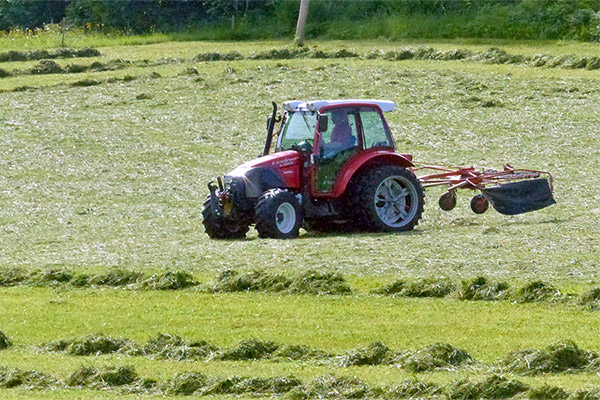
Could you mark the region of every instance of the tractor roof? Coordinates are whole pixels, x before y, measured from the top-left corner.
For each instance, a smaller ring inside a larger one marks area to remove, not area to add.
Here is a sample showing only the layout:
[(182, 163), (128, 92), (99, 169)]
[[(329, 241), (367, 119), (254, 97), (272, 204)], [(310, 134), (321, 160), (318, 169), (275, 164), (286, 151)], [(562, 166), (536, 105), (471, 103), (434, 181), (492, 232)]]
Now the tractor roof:
[(384, 112), (393, 111), (395, 106), (394, 101), (367, 99), (347, 99), (345, 100), (329, 100), (299, 101), (288, 101), (283, 103), (283, 106), (286, 111), (317, 111), (326, 106), (353, 104), (376, 105), (380, 107)]

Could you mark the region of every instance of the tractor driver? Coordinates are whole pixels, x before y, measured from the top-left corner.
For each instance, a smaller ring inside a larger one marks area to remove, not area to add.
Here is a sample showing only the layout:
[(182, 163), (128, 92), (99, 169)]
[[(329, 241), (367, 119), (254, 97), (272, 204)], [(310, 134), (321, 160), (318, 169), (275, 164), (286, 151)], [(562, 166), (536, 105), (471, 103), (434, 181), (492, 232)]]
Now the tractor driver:
[(352, 132), (352, 128), (349, 123), (347, 110), (334, 110), (331, 114), (331, 118), (334, 124), (331, 134), (331, 139), (329, 143), (325, 143), (323, 147), (324, 149), (324, 156), (328, 158), (332, 157), (344, 150), (349, 149), (354, 147), (356, 143), (356, 138)]

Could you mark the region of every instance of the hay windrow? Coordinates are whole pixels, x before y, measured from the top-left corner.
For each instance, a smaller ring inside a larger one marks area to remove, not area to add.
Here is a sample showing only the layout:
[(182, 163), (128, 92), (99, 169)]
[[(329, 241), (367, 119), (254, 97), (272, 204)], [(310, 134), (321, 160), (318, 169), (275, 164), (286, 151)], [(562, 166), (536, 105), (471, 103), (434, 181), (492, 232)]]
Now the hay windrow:
[(596, 353), (579, 349), (575, 343), (569, 340), (565, 340), (552, 344), (541, 350), (537, 349), (531, 349), (512, 352), (503, 360), (502, 365), (510, 372), (528, 375), (533, 375), (543, 373), (572, 372), (588, 368), (593, 369), (594, 365), (600, 360), (600, 355)]
[(563, 297), (561, 292), (553, 286), (542, 281), (534, 281), (521, 287), (513, 294), (512, 299), (521, 303), (535, 302), (559, 300)]
[(457, 297), (462, 300), (486, 300), (490, 301), (502, 299), (506, 297), (508, 293), (509, 285), (505, 282), (491, 282), (486, 278), (481, 276), (470, 280), (463, 280), (460, 285), (456, 293)]
[(415, 372), (419, 372), (430, 371), (440, 369), (454, 369), (472, 363), (472, 358), (465, 350), (459, 349), (445, 343), (437, 343), (426, 346), (419, 350), (402, 353), (395, 358), (392, 362), (398, 364), (408, 371)]
[(578, 300), (579, 304), (583, 305), (586, 308), (592, 310), (600, 308), (600, 288), (596, 287), (584, 292), (579, 296)]
[(206, 61), (231, 61), (244, 59), (243, 58), (242, 54), (236, 51), (231, 51), (233, 52), (225, 53), (212, 52), (202, 53), (198, 54), (193, 60), (199, 62)]
[(212, 286), (212, 292), (238, 292), (251, 291), (299, 294), (323, 295), (328, 294), (337, 295), (350, 294), (351, 290), (342, 275), (335, 273), (310, 270), (294, 276), (289, 277), (281, 274), (257, 270), (245, 274), (241, 274), (233, 270), (226, 270), (218, 277), (216, 282)]
[(569, 398), (569, 400), (600, 400), (600, 387), (593, 387), (595, 388), (587, 389), (581, 389), (572, 394)]
[(5, 367), (0, 367), (0, 388), (8, 389), (18, 387), (24, 387), (27, 389), (43, 389), (57, 384), (57, 380), (50, 376), (33, 370), (27, 371), (22, 371), (18, 369), (9, 369)]
[(399, 399), (430, 398), (436, 398), (433, 396), (441, 394), (442, 390), (438, 385), (430, 383), (423, 382), (416, 380), (405, 380), (398, 385), (389, 389), (388, 394), (389, 398), (394, 399)]
[(223, 351), (223, 353), (217, 358), (224, 360), (250, 360), (266, 358), (270, 356), (278, 349), (279, 345), (273, 342), (256, 339), (249, 339), (241, 342), (235, 347)]
[(179, 271), (173, 272), (169, 271), (162, 274), (157, 274), (153, 275), (143, 282), (142, 281), (141, 287), (146, 289), (157, 290), (174, 290), (185, 289), (191, 287), (198, 286), (199, 284), (193, 276), (189, 272), (183, 271)]
[(1, 331), (0, 332), (0, 350), (9, 348), (11, 346), (11, 342), (7, 336)]
[(527, 398), (533, 400), (558, 400), (565, 399), (570, 396), (566, 391), (559, 387), (551, 386), (544, 384), (543, 386), (536, 388), (531, 388), (527, 393)]
[(71, 355), (80, 356), (97, 355), (124, 352), (128, 352), (135, 348), (136, 344), (127, 339), (110, 337), (111, 336), (97, 335), (91, 335), (80, 339), (70, 340), (61, 340), (49, 343), (42, 347), (46, 350), (51, 352), (64, 351)]
[(131, 355), (137, 356), (141, 355), (153, 358), (173, 360), (175, 361), (188, 360), (195, 360), (204, 359), (219, 352), (219, 349), (205, 341), (187, 342), (180, 337), (175, 335), (160, 334), (148, 340), (146, 344), (128, 353)]
[(365, 348), (352, 350), (341, 357), (340, 365), (344, 367), (366, 365), (379, 365), (390, 361), (391, 351), (381, 342), (375, 342)]
[(190, 395), (202, 388), (208, 383), (208, 379), (203, 373), (189, 372), (177, 374), (174, 378), (167, 381), (163, 386), (164, 393), (178, 395)]
[(399, 280), (374, 291), (376, 293), (388, 295), (396, 295), (410, 297), (445, 297), (453, 291), (455, 290), (455, 285), (451, 282), (447, 280), (428, 278), (412, 281), (405, 281)]
[(529, 386), (519, 381), (510, 379), (503, 376), (493, 375), (482, 381), (475, 381), (471, 379), (462, 380), (451, 384), (448, 389), (447, 397), (449, 400), (468, 399), (501, 399), (510, 398), (529, 389)]
[(93, 367), (83, 367), (69, 375), (65, 380), (65, 384), (70, 387), (89, 387), (98, 388), (120, 386), (131, 384), (139, 378), (133, 367), (127, 366), (120, 366), (118, 367), (111, 367), (102, 369), (98, 369)]
[(0, 62), (29, 61), (46, 59), (69, 58), (79, 58), (100, 57), (101, 53), (97, 49), (89, 47), (85, 47), (80, 49), (65, 48), (61, 48), (54, 51), (41, 50), (23, 51), (9, 51), (4, 53), (0, 53)]
[(499, 375), (492, 375), (481, 380), (470, 378), (452, 382), (443, 387), (436, 384), (413, 379), (405, 380), (394, 386), (380, 386), (370, 385), (355, 377), (330, 375), (318, 376), (306, 384), (294, 376), (254, 377), (233, 376), (225, 377), (211, 377), (198, 372), (181, 372), (162, 382), (139, 376), (131, 366), (112, 366), (101, 368), (90, 366), (84, 366), (72, 372), (66, 379), (59, 380), (51, 375), (35, 371), (25, 371), (0, 367), (0, 388), (47, 389), (76, 388), (98, 390), (111, 390), (117, 393), (153, 394), (158, 395), (209, 396), (218, 395), (283, 396), (287, 399), (384, 399), (433, 398), (462, 399), (502, 399), (516, 397), (534, 399), (563, 399), (568, 398), (581, 400), (600, 399), (600, 389), (595, 388), (578, 390), (570, 395), (563, 389), (546, 385), (532, 388), (522, 382)]
[(303, 345), (280, 345), (273, 355), (273, 357), (281, 358), (296, 361), (312, 359), (318, 359), (323, 358), (332, 357), (332, 355), (328, 354), (323, 351), (314, 349), (310, 347)]

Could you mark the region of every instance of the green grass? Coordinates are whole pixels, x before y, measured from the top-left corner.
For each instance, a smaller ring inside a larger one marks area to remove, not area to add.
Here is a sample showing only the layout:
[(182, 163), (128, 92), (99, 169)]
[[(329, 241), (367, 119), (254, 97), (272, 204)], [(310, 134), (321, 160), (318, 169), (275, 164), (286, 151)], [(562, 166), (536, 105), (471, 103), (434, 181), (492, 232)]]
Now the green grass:
[[(244, 272), (257, 268), (288, 274), (315, 268), (343, 273), (357, 294), (350, 296), (307, 296), (241, 293), (212, 295), (192, 289), (174, 292), (26, 287), (0, 289), (0, 328), (16, 345), (0, 352), (0, 364), (64, 376), (82, 365), (134, 365), (141, 376), (168, 378), (178, 371), (197, 370), (213, 375), (275, 376), (293, 374), (307, 382), (319, 374), (355, 375), (372, 384), (392, 384), (411, 376), (401, 369), (385, 366), (338, 368), (312, 363), (260, 361), (246, 362), (172, 362), (114, 355), (85, 357), (40, 353), (35, 346), (48, 341), (100, 333), (144, 341), (162, 331), (227, 347), (252, 337), (288, 344), (301, 344), (339, 353), (380, 340), (392, 349), (411, 349), (441, 341), (467, 350), (476, 360), (492, 365), (513, 350), (527, 347), (541, 348), (560, 339), (573, 339), (582, 349), (598, 351), (598, 313), (565, 303), (515, 304), (508, 302), (469, 302), (446, 299), (393, 298), (368, 295), (369, 291), (400, 278), (447, 277), (455, 281), (482, 275), (516, 285), (539, 278), (569, 294), (599, 286), (600, 244), (597, 233), (600, 205), (598, 190), (600, 72), (450, 61), (320, 60), (311, 59), (214, 62), (190, 62), (197, 53), (240, 51), (244, 56), (267, 49), (284, 47), (285, 41), (238, 43), (195, 42), (103, 47), (97, 59), (55, 60), (61, 65), (116, 59), (156, 61), (165, 57), (184, 57), (183, 62), (151, 67), (135, 66), (113, 71), (0, 78), (0, 150), (0, 266), (33, 269), (68, 268), (79, 273), (102, 273), (115, 267), (151, 273), (185, 269), (207, 283), (228, 267)], [(206, 183), (261, 152), (270, 100), (337, 98), (386, 98), (396, 101), (398, 110), (387, 115), (399, 151), (412, 153), (417, 162), (502, 167), (503, 163), (550, 171), (554, 176), (556, 206), (512, 218), (491, 211), (479, 216), (469, 210), (470, 193), (459, 193), (458, 207), (448, 214), (436, 206), (441, 190), (428, 190), (424, 217), (415, 231), (403, 234), (309, 234), (303, 231), (296, 241), (259, 240), (254, 230), (242, 241), (210, 241), (203, 231), (200, 211), (207, 192)], [(444, 50), (464, 48), (481, 51), (495, 44), (514, 54), (595, 54), (593, 45), (549, 42), (426, 41), (370, 42), (317, 42), (318, 49), (333, 50), (342, 47), (362, 53), (372, 50), (424, 45)], [(544, 382), (573, 390), (600, 384), (597, 375), (582, 373), (571, 375), (555, 374), (517, 379), (540, 387)], [(83, 390), (59, 390), (50, 394), (17, 389), (0, 391), (2, 398), (110, 398), (116, 394)], [(419, 374), (419, 379), (442, 383), (480, 374), (476, 369)], [(0, 63), (5, 70), (26, 69), (38, 62)], [(102, 84), (87, 87), (71, 87), (72, 83), (88, 79)], [(198, 69), (198, 76), (181, 75), (190, 66)], [(486, 100), (496, 101), (500, 107), (481, 107)], [(12, 48), (0, 38), (0, 48)], [(134, 80), (106, 81), (129, 76)], [(24, 85), (32, 89), (10, 92)]]

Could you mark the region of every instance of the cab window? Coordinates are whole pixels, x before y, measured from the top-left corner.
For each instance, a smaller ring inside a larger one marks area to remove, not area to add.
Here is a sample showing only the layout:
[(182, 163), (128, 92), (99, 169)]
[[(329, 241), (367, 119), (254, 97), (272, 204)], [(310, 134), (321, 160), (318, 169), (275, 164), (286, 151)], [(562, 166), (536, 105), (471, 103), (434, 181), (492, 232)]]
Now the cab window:
[(360, 110), (360, 116), (362, 125), (364, 149), (367, 149), (377, 147), (393, 147), (393, 144), (380, 114), (378, 110), (370, 108), (364, 108)]

